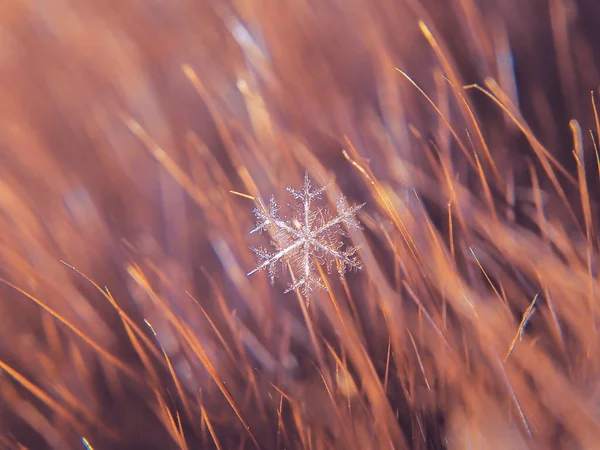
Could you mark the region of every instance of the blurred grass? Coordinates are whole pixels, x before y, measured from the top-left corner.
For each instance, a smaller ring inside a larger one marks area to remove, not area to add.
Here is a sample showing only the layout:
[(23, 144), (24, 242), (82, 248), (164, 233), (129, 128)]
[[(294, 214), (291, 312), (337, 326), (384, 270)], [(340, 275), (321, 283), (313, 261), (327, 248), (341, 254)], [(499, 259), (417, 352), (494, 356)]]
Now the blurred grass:
[[(597, 112), (599, 7), (592, 1), (352, 0), (342, 1), (106, 1), (58, 0), (49, 2), (5, 1), (0, 8), (0, 273), (0, 447), (5, 448), (220, 448), (310, 449), (445, 448), (596, 448), (600, 435), (597, 242), (600, 165), (596, 145), (600, 131)], [(245, 276), (256, 264), (249, 246), (266, 244), (267, 236), (251, 236), (253, 201), (230, 191), (264, 200), (273, 195), (283, 202), (286, 185), (297, 186), (306, 169), (317, 185), (331, 182), (329, 202), (342, 192), (353, 203), (367, 202), (359, 216), (365, 230), (350, 233), (366, 269), (349, 275), (344, 283), (323, 273), (331, 291), (316, 294), (307, 310), (303, 299), (270, 286), (265, 275)]]

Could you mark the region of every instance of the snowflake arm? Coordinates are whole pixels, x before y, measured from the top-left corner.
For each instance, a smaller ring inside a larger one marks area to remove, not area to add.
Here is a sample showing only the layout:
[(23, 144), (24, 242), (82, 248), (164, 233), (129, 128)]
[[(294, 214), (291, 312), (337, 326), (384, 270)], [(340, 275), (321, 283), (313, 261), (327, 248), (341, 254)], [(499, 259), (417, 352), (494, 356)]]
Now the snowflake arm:
[(354, 256), (358, 249), (356, 248), (351, 248), (347, 250), (343, 251), (338, 251), (334, 248), (328, 247), (318, 242), (315, 242), (314, 245), (320, 249), (325, 253), (331, 255), (341, 268), (338, 270), (342, 279), (347, 270), (347, 268), (351, 268), (359, 270), (362, 269), (362, 263)]
[(267, 251), (262, 248), (252, 248), (259, 258), (265, 260), (256, 267), (256, 268), (246, 275), (249, 276), (255, 273), (263, 270), (268, 267), (274, 266), (277, 262), (283, 258), (288, 254), (292, 252), (304, 242), (301, 241), (296, 241), (296, 243), (278, 252), (273, 254)]
[(279, 206), (273, 196), (270, 200), (269, 209), (265, 209), (261, 202), (261, 206), (254, 209), (254, 214), (258, 221), (256, 226), (250, 233), (267, 231), (270, 227), (274, 226), (279, 229), (286, 231), (291, 234), (298, 236), (299, 232), (278, 217)]
[(318, 231), (318, 233), (322, 233), (331, 228), (336, 227), (343, 223), (350, 228), (361, 228), (360, 225), (354, 216), (365, 204), (365, 203), (348, 208), (346, 205), (344, 197), (340, 197), (337, 203), (338, 215), (322, 226)]

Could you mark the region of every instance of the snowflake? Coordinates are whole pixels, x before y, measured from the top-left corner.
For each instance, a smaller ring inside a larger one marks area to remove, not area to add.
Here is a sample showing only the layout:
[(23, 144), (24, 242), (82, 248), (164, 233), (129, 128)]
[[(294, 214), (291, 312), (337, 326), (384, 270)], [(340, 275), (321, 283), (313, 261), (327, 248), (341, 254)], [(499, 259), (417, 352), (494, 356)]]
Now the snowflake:
[(345, 197), (341, 196), (337, 199), (337, 214), (334, 218), (327, 207), (316, 207), (313, 211), (313, 201), (321, 199), (321, 195), (328, 186), (313, 190), (310, 177), (306, 173), (301, 190), (286, 188), (292, 197), (297, 200), (297, 205), (291, 205), (293, 212), (291, 217), (279, 217), (279, 206), (272, 196), (268, 208), (261, 203), (253, 210), (257, 220), (257, 227), (250, 233), (268, 231), (272, 238), (271, 244), (276, 250), (272, 252), (262, 247), (252, 249), (259, 258), (259, 264), (248, 276), (260, 271), (268, 270), (271, 284), (274, 284), (278, 264), (289, 269), (292, 281), (286, 292), (296, 291), (301, 293), (308, 304), (311, 294), (316, 288), (327, 290), (322, 278), (317, 274), (317, 264), (324, 266), (329, 273), (335, 263), (341, 280), (349, 269), (361, 270), (362, 265), (356, 254), (358, 247), (345, 247), (340, 237), (349, 237), (342, 224), (347, 228), (361, 228), (355, 216), (364, 204), (348, 207)]

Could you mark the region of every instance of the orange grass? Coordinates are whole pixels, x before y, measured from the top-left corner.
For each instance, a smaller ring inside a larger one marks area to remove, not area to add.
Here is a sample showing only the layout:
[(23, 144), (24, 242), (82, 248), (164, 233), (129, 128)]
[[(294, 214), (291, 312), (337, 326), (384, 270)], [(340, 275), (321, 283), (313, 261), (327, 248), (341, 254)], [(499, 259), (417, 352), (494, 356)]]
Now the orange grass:
[[(598, 92), (600, 55), (595, 47), (600, 10), (592, 2), (459, 0), (196, 1), (136, 2), (65, 0), (57, 2), (7, 1), (0, 8), (0, 236), (0, 448), (121, 449), (466, 449), (590, 449), (600, 442), (600, 378), (598, 210), (600, 179)], [(343, 193), (351, 204), (367, 203), (358, 216), (364, 229), (348, 230), (365, 269), (342, 280), (320, 269), (327, 291), (316, 292), (308, 305), (299, 293), (285, 294), (285, 276), (270, 286), (264, 273), (246, 276), (257, 264), (248, 246), (268, 245), (269, 235), (252, 235), (254, 206), (263, 207), (271, 195), (283, 203), (286, 185), (298, 186), (306, 171), (317, 185), (331, 184), (322, 203), (331, 204)]]

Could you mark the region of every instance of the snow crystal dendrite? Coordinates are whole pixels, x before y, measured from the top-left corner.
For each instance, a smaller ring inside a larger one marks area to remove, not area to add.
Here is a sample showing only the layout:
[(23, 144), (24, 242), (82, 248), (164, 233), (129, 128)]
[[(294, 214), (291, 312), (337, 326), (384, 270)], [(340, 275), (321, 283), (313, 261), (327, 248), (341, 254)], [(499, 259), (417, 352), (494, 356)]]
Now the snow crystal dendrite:
[(335, 264), (342, 281), (346, 272), (352, 269), (360, 270), (363, 266), (356, 255), (358, 247), (344, 247), (341, 237), (347, 237), (346, 228), (361, 228), (355, 215), (365, 204), (348, 207), (345, 197), (339, 196), (336, 206), (337, 213), (334, 217), (328, 208), (315, 206), (313, 201), (319, 199), (328, 186), (313, 190), (310, 177), (306, 174), (301, 189), (297, 190), (287, 187), (288, 191), (297, 202), (293, 207), (292, 217), (279, 217), (279, 204), (272, 196), (268, 207), (261, 203), (253, 210), (257, 220), (256, 228), (250, 233), (268, 231), (272, 238), (271, 244), (276, 250), (271, 251), (262, 247), (252, 249), (259, 258), (258, 266), (247, 275), (260, 271), (268, 270), (270, 281), (274, 283), (278, 263), (289, 270), (292, 280), (286, 292), (297, 291), (301, 293), (308, 304), (312, 292), (317, 288), (327, 290), (325, 285), (317, 270), (317, 264), (324, 266), (329, 273)]

